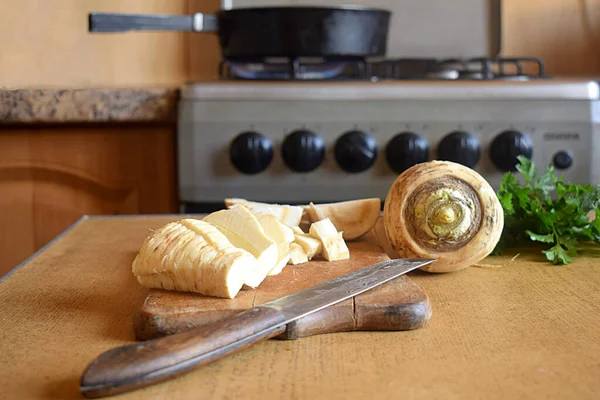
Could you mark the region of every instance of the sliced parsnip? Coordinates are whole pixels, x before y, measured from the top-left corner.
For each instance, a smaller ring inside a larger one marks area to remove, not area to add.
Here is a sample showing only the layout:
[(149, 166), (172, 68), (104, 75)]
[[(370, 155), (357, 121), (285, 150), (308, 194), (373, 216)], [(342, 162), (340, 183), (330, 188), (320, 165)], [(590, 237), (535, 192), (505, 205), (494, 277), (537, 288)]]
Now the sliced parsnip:
[[(268, 275), (271, 276), (277, 275), (286, 267), (289, 262), (291, 255), (289, 251), (288, 251), (286, 255), (283, 258), (279, 259), (279, 260), (275, 267), (270, 271)], [(288, 246), (289, 248), (289, 243)]]
[(303, 234), (296, 234), (294, 239), (294, 243), (296, 243), (300, 245), (307, 256), (309, 260), (320, 254), (322, 250), (322, 245), (321, 241), (317, 238), (309, 234)]
[(329, 218), (325, 218), (325, 219), (312, 223), (309, 232), (310, 235), (320, 240), (322, 244), (322, 251), (326, 260), (330, 261), (334, 261), (346, 259), (350, 258), (349, 250), (343, 238), (342, 232), (338, 232)]
[(274, 214), (263, 213), (254, 214), (268, 236), (277, 243), (292, 242), (294, 238), (294, 233), (293, 229), (286, 225), (280, 222)]
[(299, 225), (304, 212), (303, 206), (296, 206), (280, 204), (272, 204), (260, 202), (249, 201), (245, 199), (237, 198), (229, 198), (225, 200), (225, 205), (229, 208), (239, 205), (243, 205), (249, 210), (254, 213), (267, 213), (276, 216), (279, 221), (290, 227)]
[(229, 208), (233, 207), (235, 205), (243, 205), (243, 203), (247, 203), (248, 201), (244, 199), (240, 198), (226, 198), (224, 201), (226, 207)]
[(311, 218), (305, 208), (304, 211), (303, 215), (299, 224), (299, 228), (305, 233), (309, 231), (310, 226), (311, 222)]
[(229, 209), (216, 211), (204, 217), (203, 220), (213, 225), (226, 236), (229, 241), (235, 246), (245, 250), (252, 254), (258, 261), (259, 267), (254, 274), (246, 279), (245, 284), (250, 287), (254, 288), (258, 287), (266, 277), (269, 272), (275, 267), (278, 261), (278, 251), (277, 244), (271, 239), (267, 235), (255, 215), (248, 210), (245, 206), (237, 205)]
[(305, 253), (303, 249), (299, 244), (295, 243), (291, 243), (290, 246), (290, 251), (289, 253), (290, 257), (288, 263), (291, 264), (296, 265), (308, 262), (309, 260), (306, 253)]
[(299, 226), (295, 226), (290, 228), (292, 229), (292, 230), (294, 234), (305, 234), (305, 233)]
[(329, 218), (338, 231), (343, 232), (343, 236), (345, 240), (350, 240), (355, 239), (369, 232), (375, 225), (379, 216), (381, 215), (381, 200), (378, 198), (368, 198), (364, 199), (347, 201), (333, 203), (317, 204), (310, 203), (309, 205), (304, 207), (305, 210), (312, 222), (314, 222)]
[(132, 272), (140, 284), (147, 287), (198, 293), (206, 295), (227, 298), (235, 298), (246, 279), (258, 269), (258, 262), (252, 254), (236, 247), (217, 229), (204, 221), (185, 219), (167, 224), (155, 231), (145, 239), (132, 265)]
[(263, 228), (267, 236), (277, 244), (278, 252), (278, 261), (272, 270), (267, 274), (270, 276), (279, 274), (286, 265), (289, 258), (289, 245), (294, 239), (294, 234), (292, 229), (279, 221), (275, 215), (263, 213), (256, 214), (257, 219)]

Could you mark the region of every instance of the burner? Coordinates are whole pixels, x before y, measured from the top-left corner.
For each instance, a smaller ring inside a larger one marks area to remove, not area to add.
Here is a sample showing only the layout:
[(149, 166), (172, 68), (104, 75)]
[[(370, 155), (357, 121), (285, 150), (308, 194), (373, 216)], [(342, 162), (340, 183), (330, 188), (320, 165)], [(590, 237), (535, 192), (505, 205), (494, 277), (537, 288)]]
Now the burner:
[[(500, 58), (496, 60), (492, 60), (495, 64), (497, 68), (497, 79), (518, 80), (522, 80), (540, 78), (545, 78), (545, 72), (544, 65), (541, 59), (535, 58)], [(526, 74), (523, 69), (523, 64), (525, 63), (534, 64), (537, 68), (537, 74)], [(515, 70), (514, 72), (506, 71), (507, 66), (509, 68), (512, 66)]]
[[(545, 77), (543, 62), (536, 58), (497, 58), (493, 59), (481, 58), (471, 59), (445, 59), (441, 60), (429, 59), (401, 59), (384, 61), (383, 68), (377, 69), (378, 77), (386, 79), (435, 80), (525, 80)], [(528, 75), (524, 72), (523, 65), (526, 61), (537, 65), (537, 73)]]
[[(227, 59), (220, 62), (219, 71), (220, 79), (233, 80), (302, 80), (306, 81), (325, 80), (343, 80), (348, 81), (373, 80), (493, 80), (524, 81), (533, 79), (546, 78), (543, 63), (539, 58), (494, 58), (446, 59), (414, 58), (388, 59), (380, 61), (370, 61), (360, 58), (271, 58), (245, 59)], [(527, 74), (523, 66), (528, 63), (534, 65), (537, 71)]]
[(221, 61), (219, 68), (219, 74), (222, 79), (235, 80), (364, 80), (368, 78), (368, 66), (365, 60), (361, 58), (330, 58), (326, 59), (318, 58), (313, 59), (307, 58), (273, 58), (245, 59), (229, 59)]

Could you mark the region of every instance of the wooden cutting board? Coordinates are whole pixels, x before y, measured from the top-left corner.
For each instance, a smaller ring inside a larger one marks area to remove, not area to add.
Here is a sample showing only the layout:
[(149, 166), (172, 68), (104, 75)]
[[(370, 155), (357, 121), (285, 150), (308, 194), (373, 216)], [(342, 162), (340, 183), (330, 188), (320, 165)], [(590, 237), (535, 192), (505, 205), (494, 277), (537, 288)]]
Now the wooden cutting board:
[[(188, 330), (192, 328), (217, 321), (249, 308), (304, 289), (375, 263), (389, 259), (372, 235), (368, 234), (363, 239), (347, 242), (350, 252), (350, 259), (331, 262), (316, 257), (308, 263), (297, 265), (288, 265), (279, 275), (268, 277), (257, 289), (241, 291), (234, 299), (222, 299), (195, 294), (155, 289), (150, 289), (147, 296), (134, 315), (134, 329), (139, 340), (146, 340)], [(288, 325), (285, 331), (277, 339), (296, 339), (312, 335), (337, 332), (360, 331), (397, 331), (417, 329), (425, 325), (429, 321), (432, 312), (429, 300), (424, 291), (408, 277), (404, 275), (352, 298), (309, 315)]]

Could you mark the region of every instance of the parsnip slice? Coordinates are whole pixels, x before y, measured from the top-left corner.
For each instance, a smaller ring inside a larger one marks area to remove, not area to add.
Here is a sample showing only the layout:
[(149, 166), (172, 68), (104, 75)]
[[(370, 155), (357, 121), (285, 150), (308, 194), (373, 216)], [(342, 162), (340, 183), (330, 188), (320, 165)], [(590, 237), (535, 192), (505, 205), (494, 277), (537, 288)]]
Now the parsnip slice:
[(322, 244), (319, 239), (314, 237), (309, 234), (303, 234), (296, 234), (293, 242), (299, 244), (308, 258), (310, 260), (317, 255), (321, 254), (322, 248)]
[(258, 261), (259, 267), (253, 275), (248, 277), (244, 283), (249, 287), (254, 288), (258, 287), (278, 262), (278, 253), (277, 244), (271, 239), (267, 235), (255, 215), (250, 212), (245, 206), (237, 205), (229, 209), (216, 211), (204, 217), (203, 220), (213, 225), (226, 236), (229, 241), (236, 247), (244, 249), (253, 255)]
[(289, 253), (290, 257), (288, 263), (291, 264), (296, 265), (308, 262), (309, 260), (306, 253), (305, 253), (303, 249), (299, 244), (295, 243), (291, 243), (290, 246), (290, 251)]
[(325, 218), (325, 219), (312, 223), (309, 232), (310, 235), (320, 240), (322, 244), (322, 251), (326, 260), (330, 261), (334, 261), (346, 259), (350, 258), (349, 250), (343, 238), (343, 233), (337, 231), (335, 227), (329, 218)]
[(294, 234), (292, 229), (282, 223), (273, 214), (260, 213), (256, 214), (257, 219), (263, 228), (267, 236), (277, 244), (278, 252), (278, 259), (277, 263), (274, 267), (268, 274), (270, 276), (279, 274), (286, 265), (289, 258), (289, 245), (294, 239)]
[(210, 296), (226, 298), (235, 298), (248, 276), (253, 275), (258, 268), (258, 262), (252, 254), (236, 247), (216, 228), (204, 221), (189, 219), (167, 224), (155, 231), (145, 239), (132, 264), (132, 272), (140, 284), (147, 287), (198, 293)]
[(305, 233), (299, 226), (295, 226), (290, 228), (292, 229), (292, 230), (294, 234), (305, 234)]
[(278, 261), (277, 265), (270, 271), (268, 275), (271, 276), (277, 275), (286, 267), (289, 262), (291, 255), (289, 251), (288, 251), (286, 255)]
[(312, 222), (314, 222), (329, 218), (338, 231), (343, 232), (343, 236), (345, 240), (350, 240), (355, 239), (369, 232), (375, 225), (381, 213), (381, 200), (378, 198), (369, 198), (365, 199), (346, 201), (333, 203), (317, 204), (310, 203), (309, 205), (304, 207), (305, 210)]
[(279, 221), (290, 227), (299, 225), (304, 212), (303, 206), (296, 206), (280, 204), (273, 204), (261, 202), (247, 201), (249, 200), (238, 198), (226, 198), (225, 203), (226, 207), (230, 208), (236, 205), (243, 205), (249, 210), (254, 213), (267, 213), (276, 216)]
[(267, 236), (277, 243), (290, 242), (294, 241), (294, 233), (293, 229), (286, 225), (280, 222), (277, 217), (272, 214), (264, 213), (259, 213), (255, 215), (258, 221), (264, 230)]

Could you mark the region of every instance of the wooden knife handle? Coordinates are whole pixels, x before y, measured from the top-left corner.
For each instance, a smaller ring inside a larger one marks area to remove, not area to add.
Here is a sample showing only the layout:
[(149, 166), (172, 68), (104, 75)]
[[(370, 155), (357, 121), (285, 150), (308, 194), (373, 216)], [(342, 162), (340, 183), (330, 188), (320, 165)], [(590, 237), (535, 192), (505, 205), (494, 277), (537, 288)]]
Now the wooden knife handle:
[(89, 364), (82, 376), (80, 384), (80, 391), (87, 399), (108, 396), (133, 390), (166, 380), (245, 348), (253, 344), (281, 334), (285, 329), (285, 325), (280, 325), (286, 319), (278, 310), (264, 307), (254, 307), (225, 320), (206, 326), (185, 332), (156, 339), (115, 348), (102, 354)]

